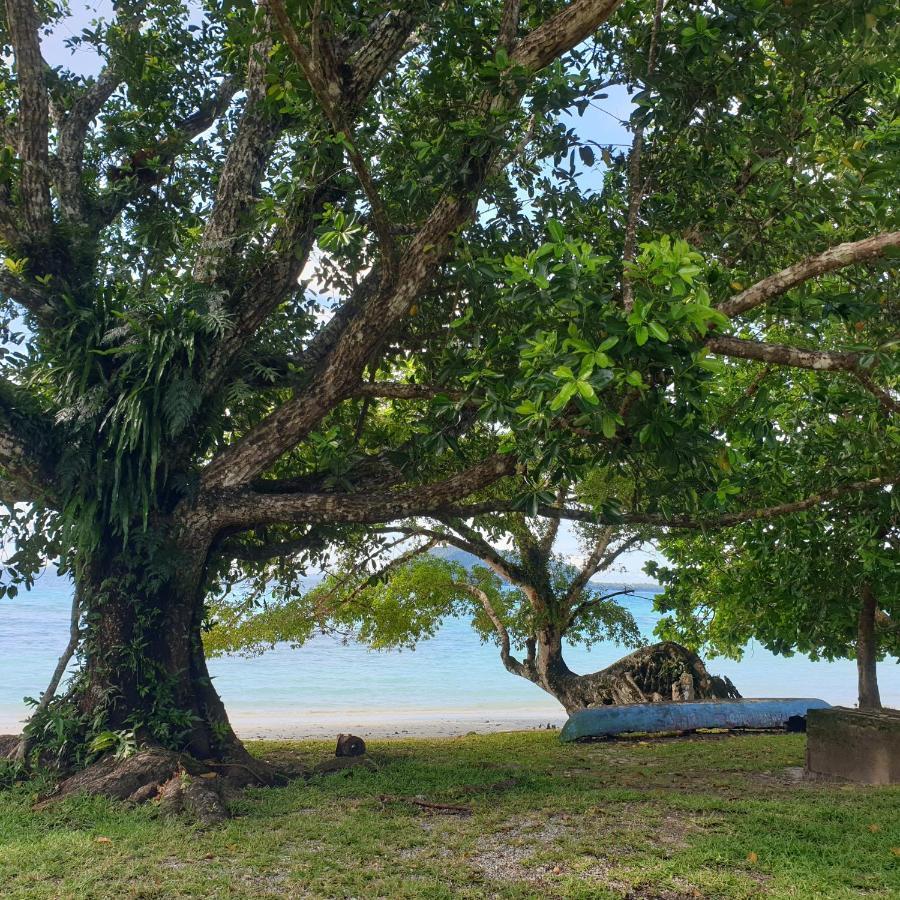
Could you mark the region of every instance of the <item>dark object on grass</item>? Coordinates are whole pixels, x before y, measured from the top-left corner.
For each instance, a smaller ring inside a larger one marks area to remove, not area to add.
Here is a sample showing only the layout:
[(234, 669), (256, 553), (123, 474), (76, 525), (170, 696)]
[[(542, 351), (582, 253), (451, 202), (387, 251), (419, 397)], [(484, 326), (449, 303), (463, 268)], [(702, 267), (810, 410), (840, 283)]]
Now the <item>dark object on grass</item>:
[(341, 757), (363, 756), (366, 752), (366, 746), (363, 739), (355, 735), (342, 733), (338, 735), (335, 756)]
[(714, 700), (662, 703), (640, 703), (617, 706), (595, 707), (577, 711), (570, 716), (560, 735), (561, 741), (572, 741), (633, 732), (651, 733), (692, 731), (701, 728), (785, 728), (792, 717), (805, 717), (809, 709), (827, 709), (830, 705), (819, 699), (801, 698), (765, 698), (763, 699)]
[(813, 776), (825, 776), (866, 784), (900, 784), (900, 711), (888, 709), (875, 710), (836, 708), (811, 710), (807, 724), (807, 772)]

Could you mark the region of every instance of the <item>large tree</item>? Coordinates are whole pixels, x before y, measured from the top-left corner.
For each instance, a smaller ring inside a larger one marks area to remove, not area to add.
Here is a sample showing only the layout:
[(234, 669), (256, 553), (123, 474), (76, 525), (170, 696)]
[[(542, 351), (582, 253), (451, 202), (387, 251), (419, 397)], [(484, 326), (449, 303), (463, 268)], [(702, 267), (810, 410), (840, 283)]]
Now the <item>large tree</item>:
[[(27, 584), (46, 559), (58, 557), (75, 580), (80, 669), (65, 693), (31, 723), (83, 761), (90, 736), (116, 730), (205, 757), (240, 757), (242, 750), (208, 675), (201, 640), (208, 596), (249, 556), (296, 560), (341, 538), (341, 528), (436, 513), (466, 518), (497, 506), (560, 515), (543, 485), (578, 475), (589, 454), (651, 471), (698, 471), (698, 489), (669, 496), (658, 479), (617, 522), (719, 514), (737, 490), (711, 461), (728, 451), (709, 353), (860, 379), (884, 408), (892, 406), (888, 348), (860, 348), (852, 332), (830, 350), (818, 347), (818, 323), (888, 317), (884, 254), (900, 246), (890, 194), (892, 56), (887, 22), (865, 2), (828, 4), (645, 2), (332, 2), (205, 5), (199, 21), (177, 2), (117, 3), (115, 20), (96, 24), (77, 39), (107, 62), (97, 79), (46, 66), (39, 34), (61, 14), (55, 4), (5, 0), (0, 230), (5, 258), (0, 281), (7, 312), (0, 425), (10, 587)], [(640, 87), (630, 150), (592, 144), (563, 115), (592, 108), (609, 84)], [(858, 480), (836, 466), (825, 472), (816, 492), (856, 492), (894, 479), (896, 458)], [(595, 149), (607, 160), (603, 190), (588, 197), (576, 171), (596, 164)], [(512, 501), (490, 492), (503, 478), (522, 484)], [(575, 514), (610, 518), (613, 503)]]

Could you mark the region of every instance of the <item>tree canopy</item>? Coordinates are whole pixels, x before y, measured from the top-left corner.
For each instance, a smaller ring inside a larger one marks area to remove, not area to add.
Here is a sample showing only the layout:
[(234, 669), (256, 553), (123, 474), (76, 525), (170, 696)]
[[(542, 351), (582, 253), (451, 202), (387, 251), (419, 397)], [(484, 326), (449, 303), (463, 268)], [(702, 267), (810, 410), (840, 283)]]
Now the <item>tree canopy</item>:
[[(66, 694), (41, 711), (32, 726), (78, 754), (95, 731), (109, 727), (206, 756), (241, 752), (207, 672), (201, 642), (209, 597), (243, 577), (284, 580), (364, 527), (439, 514), (465, 520), (494, 511), (583, 518), (598, 524), (684, 524), (736, 516), (770, 497), (743, 468), (746, 446), (769, 411), (733, 418), (719, 382), (761, 361), (789, 383), (795, 370), (815, 372), (814, 384), (853, 384), (853, 421), (896, 414), (896, 304), (888, 277), (899, 242), (894, 195), (897, 136), (892, 83), (897, 33), (891, 8), (864, 0), (844, 4), (609, 0), (451, 3), (262, 0), (192, 8), (177, 2), (122, 3), (74, 40), (105, 60), (96, 79), (45, 65), (39, 35), (66, 16), (56, 4), (8, 0), (4, 3), (0, 212), (5, 343), (0, 394), (0, 461), (4, 474), (7, 590), (26, 584), (49, 556), (74, 575), (81, 667)], [(814, 486), (788, 483), (768, 505), (803, 504), (880, 489), (898, 476), (895, 446), (863, 468), (830, 459)], [(633, 93), (632, 146), (606, 146), (581, 127), (613, 88)], [(628, 495), (602, 490), (595, 504), (557, 493), (560, 485), (584, 480), (599, 464)]]

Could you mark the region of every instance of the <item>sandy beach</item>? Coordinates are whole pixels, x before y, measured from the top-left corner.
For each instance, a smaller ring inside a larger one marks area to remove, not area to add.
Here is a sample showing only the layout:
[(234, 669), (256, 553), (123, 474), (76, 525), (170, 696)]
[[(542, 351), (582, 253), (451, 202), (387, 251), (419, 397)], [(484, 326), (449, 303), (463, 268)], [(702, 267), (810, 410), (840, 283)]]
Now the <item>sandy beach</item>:
[(235, 712), (231, 717), (233, 727), (241, 739), (259, 739), (288, 740), (330, 738), (342, 732), (350, 732), (366, 738), (381, 739), (419, 737), (453, 737), (473, 732), (480, 733), (542, 729), (549, 725), (561, 728), (567, 717), (561, 709), (558, 713), (537, 710), (532, 712), (515, 711), (509, 715), (488, 710), (408, 710), (389, 712), (359, 710), (334, 712), (330, 714), (317, 711), (308, 714), (293, 712), (282, 715)]
[[(565, 713), (539, 710), (505, 713), (492, 710), (436, 710), (425, 709), (396, 711), (368, 710), (339, 711), (333, 712), (289, 710), (260, 712), (235, 711), (230, 717), (233, 727), (240, 738), (246, 740), (283, 740), (330, 739), (342, 732), (349, 732), (369, 739), (452, 737), (474, 732), (483, 733), (544, 729), (549, 725), (561, 728), (567, 719)], [(0, 709), (0, 734), (15, 734), (21, 731), (23, 723), (14, 712)]]

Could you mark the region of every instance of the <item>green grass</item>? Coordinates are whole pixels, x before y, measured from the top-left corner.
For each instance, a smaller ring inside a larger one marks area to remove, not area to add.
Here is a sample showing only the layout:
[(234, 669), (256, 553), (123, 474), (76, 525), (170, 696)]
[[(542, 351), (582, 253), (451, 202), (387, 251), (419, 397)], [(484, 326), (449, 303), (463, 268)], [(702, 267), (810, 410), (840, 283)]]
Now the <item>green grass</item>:
[[(97, 798), (75, 798), (38, 814), (29, 808), (40, 786), (30, 783), (0, 792), (0, 896), (17, 898), (344, 897), (448, 897), (821, 898), (900, 897), (900, 789), (798, 782), (789, 768), (803, 765), (803, 735), (756, 735), (561, 746), (556, 734), (537, 732), (432, 740), (373, 742), (370, 750), (378, 771), (358, 769), (272, 789), (248, 791), (233, 803), (235, 818), (223, 827), (208, 829), (158, 817), (152, 804), (133, 809)], [(264, 743), (251, 744), (252, 751), (271, 759), (312, 764), (331, 754), (331, 743)], [(439, 813), (417, 807), (402, 798), (470, 806), (470, 815)]]

